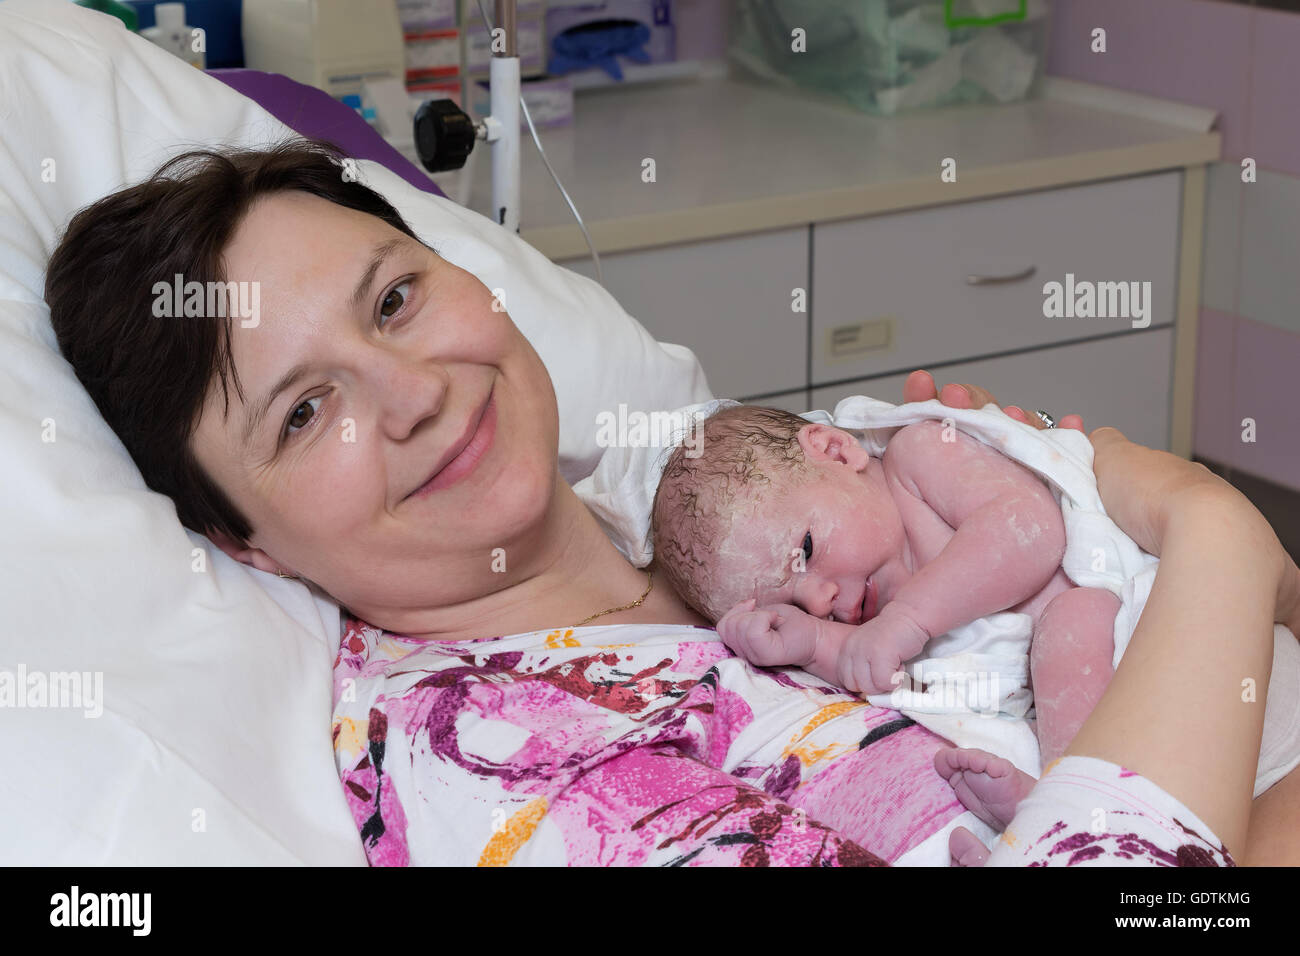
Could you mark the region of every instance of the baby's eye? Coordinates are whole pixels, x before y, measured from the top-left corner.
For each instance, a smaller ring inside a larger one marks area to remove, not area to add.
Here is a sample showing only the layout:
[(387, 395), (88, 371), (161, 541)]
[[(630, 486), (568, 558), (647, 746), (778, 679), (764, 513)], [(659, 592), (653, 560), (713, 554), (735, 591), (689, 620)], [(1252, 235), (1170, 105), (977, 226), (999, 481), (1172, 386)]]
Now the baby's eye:
[(805, 560), (811, 560), (813, 549), (813, 543), (811, 533), (807, 532), (803, 541), (803, 553)]

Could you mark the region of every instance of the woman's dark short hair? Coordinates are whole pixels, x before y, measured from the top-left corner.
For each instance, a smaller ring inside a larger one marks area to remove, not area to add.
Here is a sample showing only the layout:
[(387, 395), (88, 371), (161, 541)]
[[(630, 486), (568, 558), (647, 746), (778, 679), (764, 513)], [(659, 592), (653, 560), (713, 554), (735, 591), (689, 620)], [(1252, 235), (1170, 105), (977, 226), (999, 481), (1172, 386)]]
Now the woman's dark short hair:
[(44, 294), (60, 349), (153, 490), (171, 497), (182, 524), (199, 532), (220, 531), (245, 545), (253, 535), (251, 524), (200, 466), (188, 446), (214, 376), (219, 379), (228, 413), (230, 379), (243, 400), (244, 395), (231, 355), (229, 314), (165, 319), (154, 316), (154, 283), (171, 284), (178, 273), (186, 283), (224, 282), (221, 255), (254, 200), (279, 191), (298, 190), (374, 216), (419, 241), (397, 211), (380, 195), (345, 173), (342, 150), (330, 142), (296, 137), (263, 149), (222, 148), (192, 150), (168, 160), (147, 180), (99, 200), (75, 214), (48, 264)]

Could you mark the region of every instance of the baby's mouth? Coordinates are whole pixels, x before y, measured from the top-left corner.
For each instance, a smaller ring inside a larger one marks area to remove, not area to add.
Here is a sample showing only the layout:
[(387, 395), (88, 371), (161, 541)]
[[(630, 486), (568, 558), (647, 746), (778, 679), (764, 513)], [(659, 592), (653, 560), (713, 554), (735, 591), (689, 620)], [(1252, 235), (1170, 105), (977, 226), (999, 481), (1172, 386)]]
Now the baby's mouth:
[(868, 578), (864, 592), (861, 607), (859, 613), (859, 623), (864, 623), (874, 617), (877, 610), (874, 597), (873, 584), (871, 578)]

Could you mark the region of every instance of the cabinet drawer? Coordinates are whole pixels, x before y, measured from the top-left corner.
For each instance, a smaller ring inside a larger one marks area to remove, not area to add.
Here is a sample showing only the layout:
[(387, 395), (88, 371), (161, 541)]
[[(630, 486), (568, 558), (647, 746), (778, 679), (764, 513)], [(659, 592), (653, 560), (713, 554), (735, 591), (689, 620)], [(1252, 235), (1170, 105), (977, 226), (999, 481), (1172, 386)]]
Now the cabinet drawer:
[[(1118, 428), (1130, 439), (1156, 449), (1169, 449), (1173, 329), (1161, 329), (1098, 341), (1051, 348), (930, 370), (939, 386), (951, 382), (977, 384), (991, 391), (1001, 403), (1018, 405), (1030, 413), (1039, 407), (1060, 418), (1070, 413), (1081, 415), (1088, 431), (1108, 424)], [(908, 373), (856, 381), (842, 385), (812, 390), (812, 408), (833, 411), (837, 402), (850, 395), (863, 394), (896, 404), (902, 403), (902, 389)]]
[[(868, 374), (882, 374), (1125, 330), (1139, 332), (1128, 317), (1046, 317), (1044, 287), (1047, 282), (1066, 284), (1071, 274), (1077, 291), (1086, 283), (1149, 283), (1150, 298), (1142, 297), (1151, 327), (1173, 322), (1182, 173), (1171, 172), (815, 226), (813, 242), (813, 384)], [(969, 276), (1022, 278), (971, 284)]]
[(783, 393), (776, 395), (751, 397), (747, 400), (747, 404), (776, 408), (791, 412), (800, 415), (809, 410), (809, 392), (805, 390)]
[[(808, 230), (800, 227), (722, 240), (700, 242), (601, 256), (605, 288), (659, 341), (678, 343), (691, 348), (699, 358), (713, 393), (721, 398), (763, 394), (807, 387), (807, 311), (792, 312), (792, 289), (808, 287)], [(558, 264), (592, 278), (596, 275), (590, 258), (563, 261)]]

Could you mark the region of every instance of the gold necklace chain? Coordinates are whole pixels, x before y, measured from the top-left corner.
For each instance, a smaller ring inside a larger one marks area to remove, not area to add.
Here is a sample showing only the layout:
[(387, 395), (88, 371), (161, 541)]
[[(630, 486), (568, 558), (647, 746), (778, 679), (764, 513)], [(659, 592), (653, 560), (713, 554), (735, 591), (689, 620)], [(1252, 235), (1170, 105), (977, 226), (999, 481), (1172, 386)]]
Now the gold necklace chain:
[(575, 628), (582, 626), (595, 619), (608, 614), (620, 611), (632, 609), (640, 606), (650, 593), (653, 587), (653, 570), (648, 568), (647, 572), (648, 582), (647, 587), (640, 597), (635, 602), (618, 607), (614, 607), (594, 614), (571, 626)]

